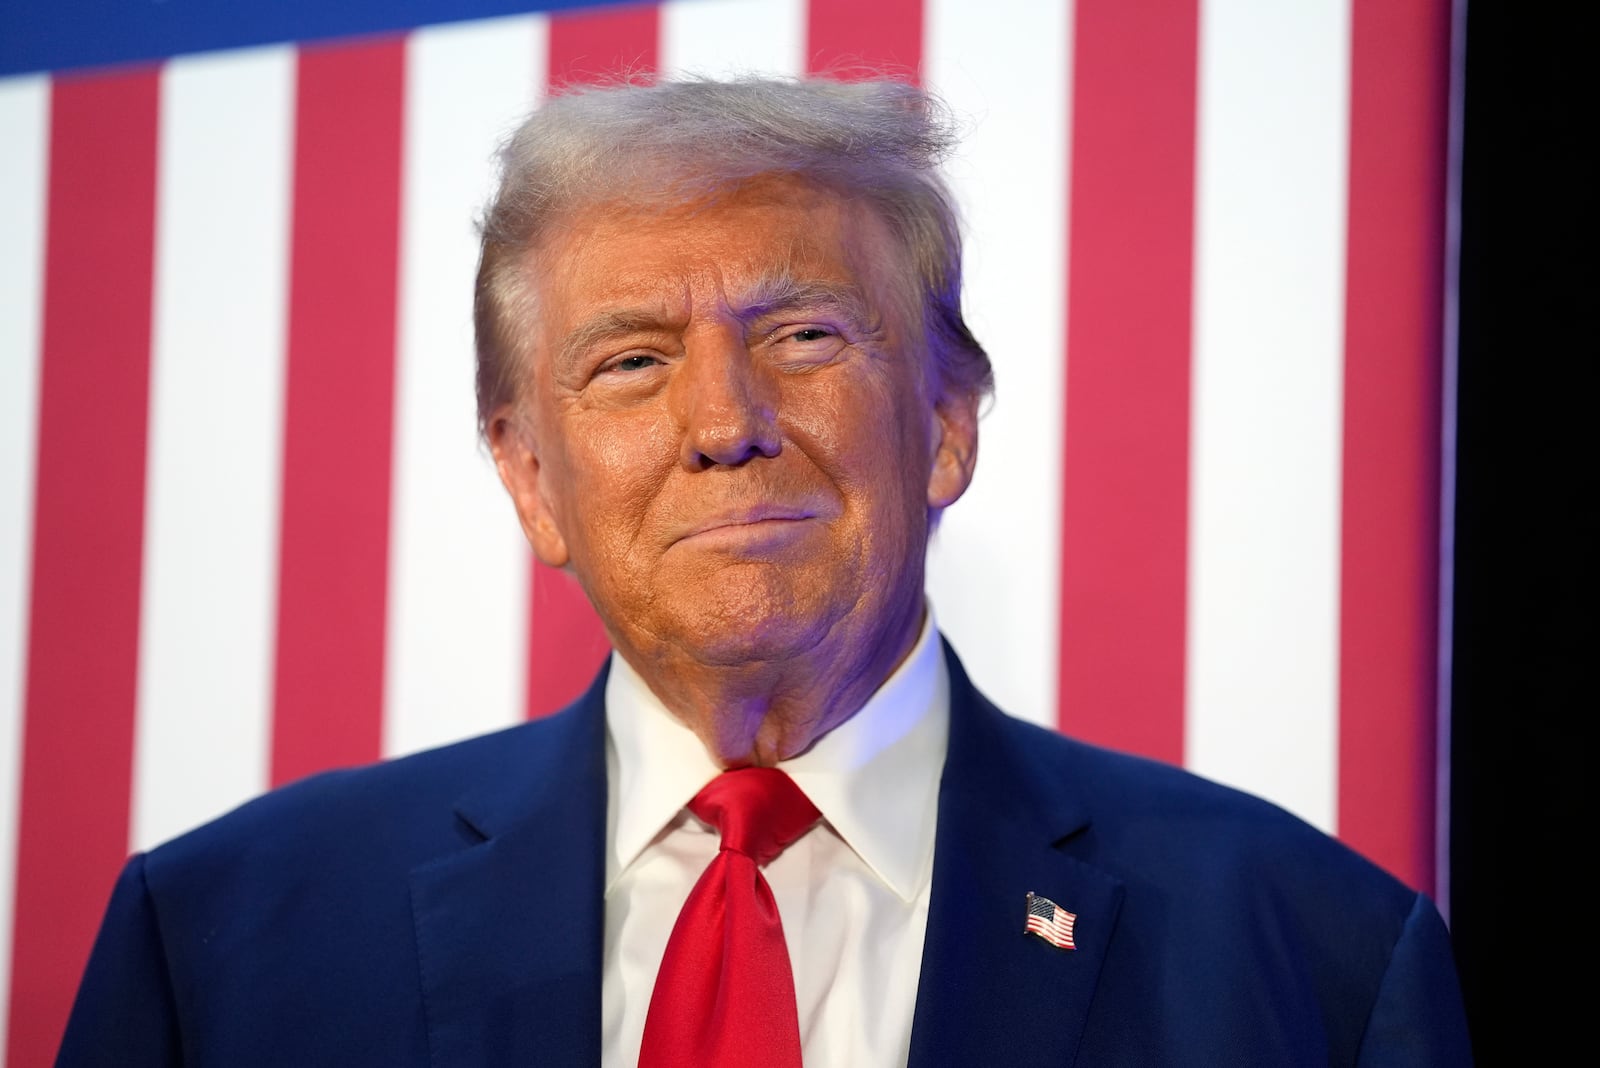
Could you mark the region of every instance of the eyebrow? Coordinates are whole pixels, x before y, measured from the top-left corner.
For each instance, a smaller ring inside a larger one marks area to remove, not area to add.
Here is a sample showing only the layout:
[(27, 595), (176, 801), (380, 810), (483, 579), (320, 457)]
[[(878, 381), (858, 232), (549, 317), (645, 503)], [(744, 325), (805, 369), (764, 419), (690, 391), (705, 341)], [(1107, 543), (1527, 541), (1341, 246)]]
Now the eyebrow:
[(786, 273), (776, 273), (761, 278), (747, 293), (741, 294), (735, 314), (746, 322), (779, 312), (813, 308), (833, 311), (858, 326), (873, 328), (878, 318), (861, 287), (853, 283), (815, 280), (800, 280)]
[[(779, 271), (763, 277), (734, 301), (733, 315), (746, 324), (771, 314), (803, 309), (829, 311), (870, 332), (878, 331), (879, 316), (874, 312), (862, 289), (853, 283), (816, 280), (801, 280)], [(587, 318), (566, 335), (559, 346), (558, 359), (561, 365), (570, 366), (579, 361), (588, 350), (602, 341), (625, 336), (673, 329), (675, 318), (661, 311), (644, 308), (606, 309)]]
[(643, 309), (615, 309), (600, 312), (583, 321), (564, 338), (559, 346), (558, 360), (560, 365), (569, 366), (579, 360), (587, 350), (601, 341), (617, 337), (666, 329), (669, 325), (664, 314)]

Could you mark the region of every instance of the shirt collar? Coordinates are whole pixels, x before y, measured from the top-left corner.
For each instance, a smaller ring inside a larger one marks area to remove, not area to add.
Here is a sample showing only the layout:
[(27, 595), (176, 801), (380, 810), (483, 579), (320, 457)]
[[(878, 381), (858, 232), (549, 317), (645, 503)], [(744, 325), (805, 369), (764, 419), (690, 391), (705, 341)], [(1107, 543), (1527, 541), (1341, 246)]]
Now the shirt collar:
[[(906, 659), (857, 713), (822, 737), (806, 752), (779, 765), (811, 799), (830, 826), (899, 897), (911, 902), (930, 879), (938, 788), (948, 742), (949, 680), (930, 605), (918, 641)], [(652, 841), (674, 822), (688, 801), (721, 771), (695, 734), (676, 719), (624, 658), (614, 654), (606, 685), (607, 751), (610, 788), (606, 866), (607, 892)]]

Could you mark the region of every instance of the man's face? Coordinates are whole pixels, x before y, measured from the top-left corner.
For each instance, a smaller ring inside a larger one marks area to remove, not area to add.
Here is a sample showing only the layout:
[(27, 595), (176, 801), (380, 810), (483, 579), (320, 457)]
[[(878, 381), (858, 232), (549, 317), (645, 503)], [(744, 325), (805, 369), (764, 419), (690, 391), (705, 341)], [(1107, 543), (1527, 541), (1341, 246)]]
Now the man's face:
[(521, 388), (521, 413), (507, 409), (490, 422), (495, 455), (538, 556), (551, 566), (571, 566), (618, 645), (641, 670), (685, 656), (707, 666), (782, 661), (844, 640), (897, 642), (907, 619), (918, 620), (930, 511), (954, 502), (969, 482), (976, 448), (975, 398), (935, 402), (919, 338), (887, 264), (896, 247), (876, 216), (796, 180), (769, 177), (708, 203), (665, 209), (608, 205), (581, 212), (530, 256), (528, 281), (538, 323), (531, 327), (531, 375)]

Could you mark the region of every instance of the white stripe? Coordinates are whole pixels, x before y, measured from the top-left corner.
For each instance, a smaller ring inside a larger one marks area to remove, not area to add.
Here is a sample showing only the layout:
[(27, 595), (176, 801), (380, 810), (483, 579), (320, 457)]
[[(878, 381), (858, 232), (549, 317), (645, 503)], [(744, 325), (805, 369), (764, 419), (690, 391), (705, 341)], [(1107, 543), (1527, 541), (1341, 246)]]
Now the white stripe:
[(543, 93), (547, 22), (541, 17), (515, 17), (424, 29), (409, 39), (401, 245), (399, 342), (383, 752), (387, 755), (415, 750), (513, 723), (524, 714), (529, 590), (528, 555), (515, 515), (475, 434), (471, 300), (477, 253), (474, 221), (493, 185), (492, 150)]
[(806, 6), (803, 0), (671, 0), (660, 7), (660, 63), (669, 78), (692, 74), (723, 77), (749, 73), (798, 76), (805, 68), (803, 52), (806, 39)]
[(0, 80), (0, 227), (0, 1051), (6, 1048), (15, 880), (22, 725), (28, 631), (44, 262), (44, 221), (46, 216), (50, 82), (41, 76)]
[(929, 589), (943, 627), (981, 687), (1007, 711), (1053, 727), (1057, 720), (1057, 688), (1062, 398), (1064, 389), (1066, 182), (1072, 5), (1041, 0), (1014, 0), (980, 5), (957, 0), (932, 0), (927, 9), (927, 43), (923, 66), (930, 87), (944, 96), (969, 132), (948, 171), (967, 221), (965, 305), (969, 324), (993, 360), (998, 391), (992, 409), (982, 421), (978, 469), (972, 488), (944, 517), (929, 560)]
[(1279, 802), (1325, 830), (1332, 830), (1336, 806), (1341, 434), (1349, 14), (1345, 0), (1282, 4), (1261, 0), (1211, 0), (1201, 7), (1198, 121), (1186, 751), (1192, 769)]
[(295, 70), (292, 50), (276, 47), (171, 61), (162, 74), (148, 470), (131, 845), (147, 848), (256, 794), (267, 787), (275, 623)]

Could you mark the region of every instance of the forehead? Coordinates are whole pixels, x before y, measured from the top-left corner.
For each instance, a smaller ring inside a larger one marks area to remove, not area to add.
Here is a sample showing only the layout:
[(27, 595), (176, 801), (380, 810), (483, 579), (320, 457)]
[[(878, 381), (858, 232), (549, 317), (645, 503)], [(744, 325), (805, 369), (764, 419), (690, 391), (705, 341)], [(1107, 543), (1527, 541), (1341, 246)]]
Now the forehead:
[(797, 179), (768, 176), (723, 193), (685, 203), (644, 200), (613, 200), (582, 208), (549, 233), (527, 264), (543, 320), (552, 328), (603, 305), (651, 300), (670, 304), (703, 302), (709, 295), (725, 301), (752, 299), (778, 281), (850, 283), (875, 303), (888, 301), (893, 290), (893, 243), (884, 224), (871, 211), (832, 192)]

